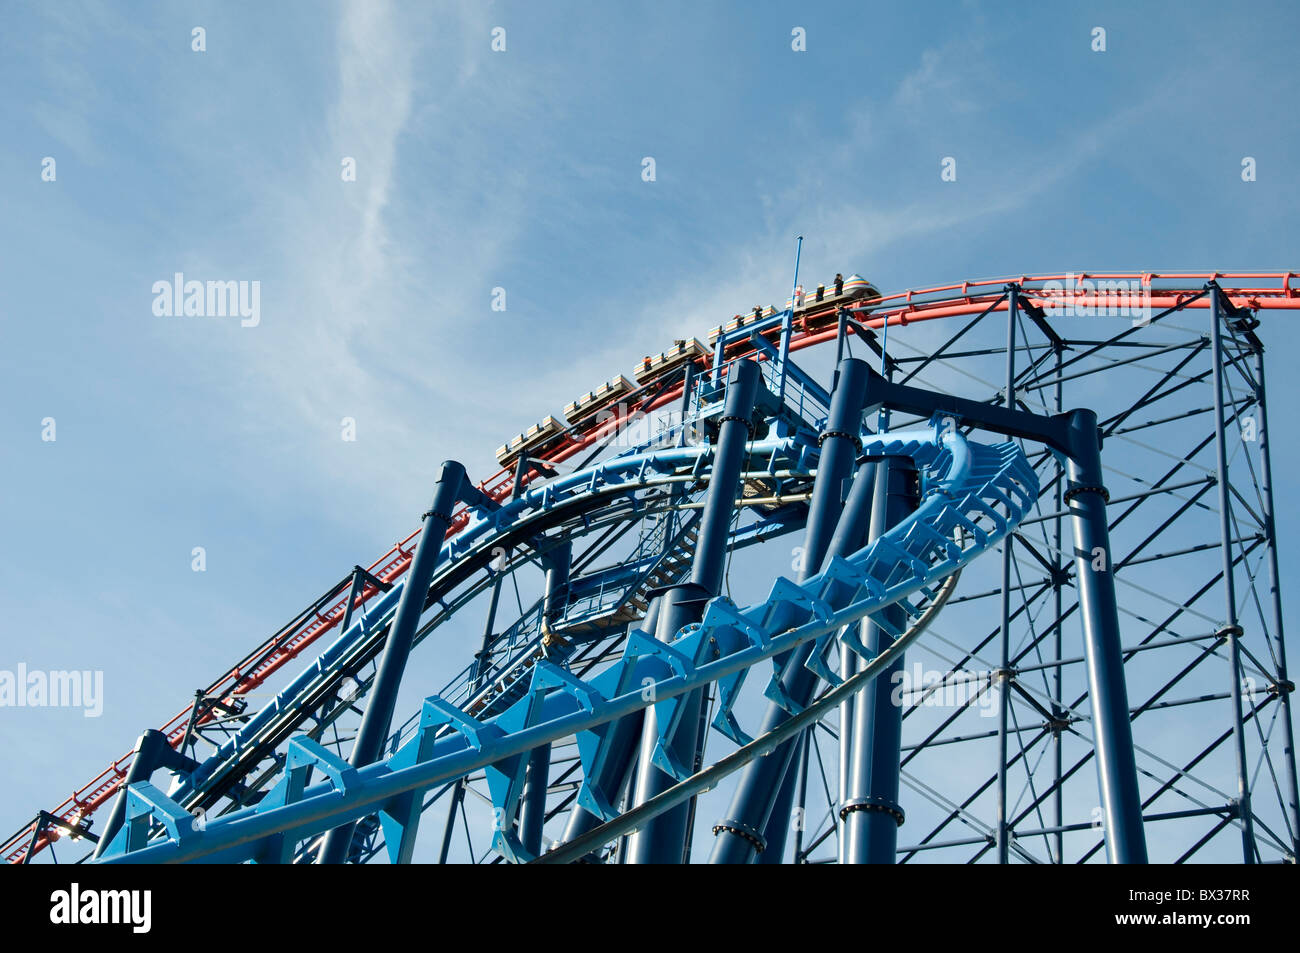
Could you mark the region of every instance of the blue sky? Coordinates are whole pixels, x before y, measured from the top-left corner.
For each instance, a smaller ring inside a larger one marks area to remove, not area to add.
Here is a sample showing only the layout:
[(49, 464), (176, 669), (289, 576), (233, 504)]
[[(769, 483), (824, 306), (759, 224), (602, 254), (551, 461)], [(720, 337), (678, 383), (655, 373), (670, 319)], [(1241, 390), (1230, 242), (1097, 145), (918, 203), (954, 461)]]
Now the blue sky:
[[(460, 458), (477, 478), (493, 471), (495, 446), (677, 336), (700, 335), (733, 312), (788, 297), (795, 235), (804, 235), (804, 275), (862, 272), (887, 291), (1001, 274), (1092, 270), (1281, 270), (1300, 261), (1300, 137), (1287, 117), (1300, 89), (1292, 42), (1300, 17), (1290, 4), (1254, 4), (1248, 17), (1200, 3), (977, 4), (724, 3), (379, 3), (5, 4), (0, 44), (0, 430), (5, 490), (0, 504), (0, 666), (105, 671), (106, 712), (5, 711), (0, 728), (10, 768), (0, 818), (4, 833), (64, 797), (350, 567), (377, 557), (418, 522), (440, 460)], [(260, 325), (243, 329), (237, 319), (156, 317), (151, 286), (179, 272), (198, 279), (260, 281)], [(1300, 344), (1286, 315), (1271, 316), (1264, 336), (1279, 367)], [(1272, 372), (1274, 407), (1296, 403), (1294, 375)], [(957, 158), (957, 182), (940, 181), (942, 157)], [(1258, 181), (1241, 181), (1241, 157), (1256, 157)], [(192, 547), (207, 549), (207, 572), (191, 572)], [(791, 51), (792, 27), (807, 30), (807, 52)], [(342, 158), (356, 158), (357, 181), (341, 182)], [(340, 440), (341, 418), (356, 419), (357, 441)], [(56, 418), (58, 441), (40, 440), (44, 417)], [(506, 288), (507, 311), (491, 311), (492, 288)], [(1093, 27), (1106, 28), (1107, 51), (1091, 50)], [(191, 50), (191, 29), (206, 29), (206, 51)], [(496, 26), (506, 28), (506, 52), (489, 48)], [(641, 180), (644, 156), (656, 159), (656, 181)], [(56, 159), (56, 181), (41, 180), (43, 158)], [(1284, 574), (1300, 554), (1283, 548)]]

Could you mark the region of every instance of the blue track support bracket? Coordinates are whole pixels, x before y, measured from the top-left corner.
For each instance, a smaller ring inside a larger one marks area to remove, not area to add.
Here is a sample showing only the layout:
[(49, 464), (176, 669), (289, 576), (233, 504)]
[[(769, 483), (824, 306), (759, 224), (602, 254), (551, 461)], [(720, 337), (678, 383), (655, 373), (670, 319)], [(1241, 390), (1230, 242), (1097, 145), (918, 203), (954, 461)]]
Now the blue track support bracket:
[(582, 710), (591, 712), (605, 700), (600, 693), (562, 667), (546, 660), (539, 660), (535, 665), (532, 680), (532, 692), (540, 693), (552, 688), (559, 689), (574, 697)]
[(819, 637), (815, 642), (804, 665), (811, 672), (829, 685), (836, 686), (842, 683), (843, 679), (840, 675), (831, 669), (826, 658), (829, 647), (833, 639), (832, 635), (828, 634)]
[[(397, 768), (423, 763), (431, 757), (439, 734), (448, 727), (462, 735), (474, 750), (482, 750), (485, 738), (492, 733), (479, 721), (439, 696), (430, 696), (424, 700), (414, 743), (399, 750), (390, 761)], [(420, 820), (424, 789), (403, 793), (388, 803), (378, 814), (391, 863), (410, 863)]]
[[(577, 798), (578, 806), (605, 822), (618, 814), (614, 804), (617, 794), (608, 787), (622, 783), (622, 773), (613, 762), (622, 760), (629, 752), (623, 750), (630, 741), (629, 730), (607, 723), (577, 734), (577, 743), (584, 776)], [(646, 692), (647, 701), (651, 697), (647, 689), (657, 678), (679, 673), (686, 661), (675, 654), (670, 657), (659, 651), (666, 645), (639, 629), (631, 629), (625, 639), (621, 665), (614, 674), (616, 680), (609, 692), (609, 697), (618, 697), (634, 691)], [(590, 694), (585, 696), (586, 701), (595, 701), (604, 697), (589, 686)], [(678, 661), (679, 669), (674, 671), (672, 661)]]
[(428, 733), (444, 726), (450, 726), (465, 738), (469, 746), (477, 751), (483, 750), (485, 739), (489, 732), (488, 726), (439, 696), (430, 696), (424, 700), (421, 717), (420, 728), (421, 738), (426, 737)]
[[(124, 791), (134, 784), (149, 781), (155, 770), (166, 767), (190, 776), (198, 766), (194, 761), (171, 747), (165, 734), (155, 729), (147, 729), (138, 740), (132, 765), (125, 779)], [(94, 853), (96, 857), (101, 856), (108, 850), (123, 822), (125, 815), (125, 793), (117, 798), (110, 811)]]
[(619, 814), (610, 795), (597, 780), (606, 774), (604, 767), (610, 752), (612, 724), (606, 723), (578, 734), (576, 740), (584, 777), (576, 800), (582, 808), (604, 821), (608, 821)]
[(290, 741), (286, 757), (285, 772), (291, 776), (299, 772), (305, 773), (307, 769), (314, 768), (331, 781), (339, 792), (345, 795), (351, 792), (359, 781), (356, 768), (340, 758), (309, 737), (301, 736)]
[[(259, 804), (257, 810), (261, 813), (299, 801), (305, 791), (311, 772), (316, 770), (333, 785), (334, 789), (343, 797), (354, 793), (360, 779), (355, 768), (311, 738), (299, 735), (290, 741), (287, 749), (283, 776)], [(267, 841), (256, 859), (258, 863), (292, 863), (298, 838), (290, 831), (285, 831)]]
[(161, 824), (170, 839), (178, 844), (188, 844), (195, 831), (195, 817), (149, 782), (141, 781), (128, 786), (125, 793), (123, 822), (106, 849), (107, 853), (129, 853), (142, 849), (148, 844), (152, 828), (155, 823)]
[[(493, 847), (509, 861), (519, 864), (536, 858), (539, 848), (526, 844), (515, 822), (521, 820), (521, 800), (524, 794), (529, 766), (539, 749), (530, 752), (513, 755), (486, 767), (485, 772), (493, 807), (495, 829)], [(498, 718), (498, 726), (507, 733), (522, 731), (535, 726), (540, 721), (545, 695), (554, 688), (574, 699), (580, 711), (592, 712), (602, 699), (599, 693), (551, 663), (541, 661), (534, 670), (527, 695)], [(540, 825), (534, 833), (540, 835)]]
[[(791, 580), (782, 577), (777, 580), (773, 588), (773, 598), (797, 610), (802, 619), (811, 618), (823, 623), (833, 615), (833, 610), (828, 603), (807, 591)], [(806, 704), (790, 695), (786, 688), (788, 674), (793, 668), (806, 665), (807, 660), (796, 656), (785, 658), (773, 658), (773, 671), (763, 695), (793, 716), (805, 710)]]
[(753, 740), (751, 736), (742, 729), (734, 714), (733, 710), (746, 674), (742, 671), (718, 680), (718, 710), (712, 722), (712, 726), (731, 741), (742, 746)]

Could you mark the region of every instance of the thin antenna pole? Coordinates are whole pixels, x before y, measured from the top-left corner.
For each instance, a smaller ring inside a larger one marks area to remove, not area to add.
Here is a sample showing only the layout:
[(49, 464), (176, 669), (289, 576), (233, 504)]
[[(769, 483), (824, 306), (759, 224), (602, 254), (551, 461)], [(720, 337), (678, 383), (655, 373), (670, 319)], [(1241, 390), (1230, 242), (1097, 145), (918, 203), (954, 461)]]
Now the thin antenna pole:
[(798, 286), (798, 277), (803, 237), (798, 235), (797, 239), (796, 258), (790, 303), (790, 307), (783, 318), (780, 348), (780, 377), (778, 399), (778, 403), (783, 403), (786, 380), (786, 375), (790, 338), (792, 333), (793, 313), (796, 306), (796, 293)]

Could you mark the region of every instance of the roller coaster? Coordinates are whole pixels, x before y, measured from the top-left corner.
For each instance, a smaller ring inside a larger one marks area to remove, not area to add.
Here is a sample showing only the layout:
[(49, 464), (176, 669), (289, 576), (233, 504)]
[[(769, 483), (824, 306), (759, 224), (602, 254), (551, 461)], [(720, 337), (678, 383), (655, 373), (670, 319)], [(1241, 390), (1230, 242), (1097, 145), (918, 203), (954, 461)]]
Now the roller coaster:
[[(1300, 307), (1300, 277), (1292, 272), (1172, 274), (1134, 272), (1012, 276), (885, 295), (857, 275), (793, 293), (783, 309), (758, 307), (645, 359), (499, 447), (500, 471), (475, 484), (458, 462), (445, 462), (419, 528), (370, 565), (350, 571), (56, 808), (41, 812), (4, 842), (8, 862), (170, 863), (197, 862), (779, 863), (1296, 861), (1300, 828), (1264, 380), (1265, 316)], [(398, 708), (417, 648), (436, 640), (468, 662), (409, 713)], [(469, 619), (486, 620), (466, 646)]]

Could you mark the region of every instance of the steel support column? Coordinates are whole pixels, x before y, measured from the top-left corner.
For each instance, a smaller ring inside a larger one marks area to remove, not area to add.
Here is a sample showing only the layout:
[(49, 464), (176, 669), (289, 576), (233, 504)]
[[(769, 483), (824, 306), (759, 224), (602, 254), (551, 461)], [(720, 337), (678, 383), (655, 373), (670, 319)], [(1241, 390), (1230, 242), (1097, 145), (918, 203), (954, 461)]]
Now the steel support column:
[[(672, 641), (683, 626), (700, 621), (706, 601), (721, 591), (733, 515), (747, 443), (752, 435), (752, 417), (760, 383), (760, 369), (752, 359), (733, 362), (728, 373), (725, 400), (689, 583), (669, 588), (662, 596), (656, 636), (663, 641)], [(658, 816), (628, 840), (627, 863), (682, 863), (691, 804), (685, 803)], [(638, 805), (671, 786), (676, 780), (651, 761), (660, 735), (655, 709), (647, 709), (633, 803)], [(703, 692), (698, 689), (681, 699), (681, 718), (678, 729), (669, 741), (679, 765), (694, 765), (699, 721), (703, 714)]]
[[(460, 500), (467, 483), (466, 470), (457, 461), (444, 461), (430, 508), (423, 518), (421, 534), (398, 606), (387, 637), (349, 763), (355, 767), (366, 766), (379, 758), (388, 733), (402, 678), (430, 585), (440, 557), (446, 532), (451, 523), (453, 509)], [(355, 824), (347, 824), (328, 832), (321, 846), (318, 863), (341, 863), (347, 856)]]
[(1106, 511), (1107, 493), (1103, 484), (1097, 416), (1093, 410), (1075, 410), (1069, 415), (1070, 454), (1065, 461), (1069, 486), (1063, 496), (1073, 525), (1078, 599), (1082, 614), (1088, 689), (1091, 706), (1100, 795), (1108, 859), (1113, 863), (1147, 863), (1147, 856), (1123, 664), (1123, 656)]
[[(867, 362), (850, 358), (839, 363), (828, 421), (819, 440), (821, 451), (807, 521), (800, 582), (819, 572), (834, 538), (843, 546), (859, 546), (870, 511), (870, 494), (859, 491), (855, 506), (847, 509), (845, 487), (861, 444), (861, 420), (869, 369)], [(789, 769), (800, 746), (792, 741), (745, 767), (726, 818), (713, 829), (717, 838), (710, 863), (782, 862), (797, 778)], [(811, 644), (778, 661), (786, 667), (781, 684), (786, 696), (801, 708), (809, 704), (819, 678), (804, 665), (813, 649)], [(768, 707), (761, 732), (768, 732), (787, 719), (790, 712), (773, 701)], [(854, 529), (840, 528), (850, 522)]]
[[(844, 862), (854, 864), (895, 862), (897, 831), (904, 817), (898, 800), (901, 756), (902, 705), (892, 701), (897, 675), (903, 671), (904, 660), (901, 655), (858, 694), (855, 702), (847, 797), (838, 814), (844, 822)], [(878, 538), (913, 511), (917, 504), (916, 471), (901, 458), (889, 457), (878, 463), (869, 540)], [(877, 656), (894, 641), (894, 637), (872, 621), (866, 631), (866, 647)], [(895, 629), (906, 630), (909, 619), (902, 608), (894, 604), (880, 613)]]

